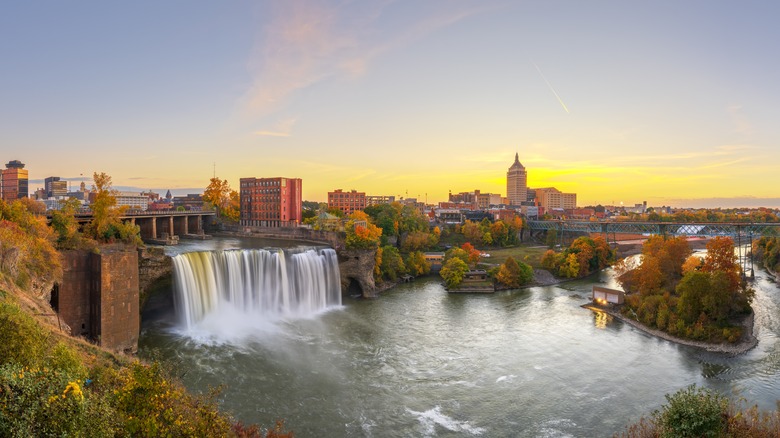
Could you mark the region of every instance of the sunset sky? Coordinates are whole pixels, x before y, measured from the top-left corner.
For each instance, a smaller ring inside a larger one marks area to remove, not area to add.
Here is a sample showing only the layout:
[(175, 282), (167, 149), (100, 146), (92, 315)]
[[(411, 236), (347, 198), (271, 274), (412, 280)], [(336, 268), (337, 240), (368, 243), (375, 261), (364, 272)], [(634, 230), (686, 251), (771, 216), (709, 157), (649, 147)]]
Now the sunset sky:
[(26, 164), (34, 191), (48, 175), (75, 181), (96, 171), (111, 174), (115, 185), (159, 190), (202, 191), (214, 172), (237, 189), (239, 177), (302, 177), (305, 200), (326, 200), (326, 192), (337, 188), (439, 201), (456, 192), (478, 190), (506, 195), (506, 172), (517, 152), (528, 171), (528, 185), (577, 192), (579, 205), (614, 203), (687, 206), (780, 206), (780, 3), (771, 1), (404, 1), (7, 1), (0, 3), (0, 165), (17, 158)]

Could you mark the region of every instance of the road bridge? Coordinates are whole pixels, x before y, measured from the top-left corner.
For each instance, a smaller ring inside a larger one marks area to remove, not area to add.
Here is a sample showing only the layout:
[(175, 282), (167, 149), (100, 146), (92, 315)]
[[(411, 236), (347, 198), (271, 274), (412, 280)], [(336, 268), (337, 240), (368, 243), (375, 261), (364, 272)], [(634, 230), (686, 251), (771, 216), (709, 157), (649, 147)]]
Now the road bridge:
[[(179, 237), (188, 238), (206, 238), (205, 225), (214, 219), (216, 213), (212, 210), (194, 211), (148, 211), (128, 210), (119, 219), (139, 226), (141, 237), (144, 241), (158, 243), (175, 243)], [(76, 214), (75, 216), (80, 225), (92, 221), (92, 212)]]

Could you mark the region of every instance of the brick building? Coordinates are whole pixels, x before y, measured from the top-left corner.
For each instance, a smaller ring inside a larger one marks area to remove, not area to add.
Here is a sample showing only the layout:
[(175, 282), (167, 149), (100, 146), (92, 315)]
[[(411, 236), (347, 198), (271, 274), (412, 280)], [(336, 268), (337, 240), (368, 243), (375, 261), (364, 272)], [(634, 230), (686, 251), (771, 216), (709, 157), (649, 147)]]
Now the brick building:
[(564, 193), (553, 187), (547, 188), (536, 188), (536, 200), (543, 213), (549, 213), (553, 210), (570, 210), (576, 208), (576, 193)]
[(0, 187), (0, 198), (8, 202), (18, 199), (28, 197), (29, 187), (29, 181), (28, 170), (24, 169), (25, 164), (17, 160), (13, 160), (6, 164), (6, 169), (1, 170)]
[(298, 178), (286, 178), (282, 177), (266, 178), (258, 178), (251, 177), (240, 179), (240, 225), (245, 226), (264, 226), (269, 227), (296, 226), (302, 222), (302, 180)]
[(352, 190), (349, 192), (343, 192), (340, 188), (332, 192), (328, 192), (328, 208), (337, 208), (342, 211), (346, 216), (358, 210), (365, 210), (367, 198), (365, 192), (357, 192), (356, 190)]

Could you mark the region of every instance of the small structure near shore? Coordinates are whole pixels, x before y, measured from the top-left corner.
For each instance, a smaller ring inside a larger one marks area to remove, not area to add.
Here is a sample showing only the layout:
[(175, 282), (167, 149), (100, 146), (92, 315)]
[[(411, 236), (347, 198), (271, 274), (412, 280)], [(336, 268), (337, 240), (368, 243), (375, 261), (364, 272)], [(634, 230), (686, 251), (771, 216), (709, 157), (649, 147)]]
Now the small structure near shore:
[(592, 291), (592, 301), (597, 304), (602, 305), (613, 304), (620, 305), (624, 303), (625, 297), (625, 292), (620, 290), (603, 287), (594, 285)]
[(469, 270), (464, 275), (462, 283), (456, 288), (448, 289), (448, 292), (455, 293), (495, 293), (495, 285), (493, 281), (488, 278), (487, 271), (483, 270)]

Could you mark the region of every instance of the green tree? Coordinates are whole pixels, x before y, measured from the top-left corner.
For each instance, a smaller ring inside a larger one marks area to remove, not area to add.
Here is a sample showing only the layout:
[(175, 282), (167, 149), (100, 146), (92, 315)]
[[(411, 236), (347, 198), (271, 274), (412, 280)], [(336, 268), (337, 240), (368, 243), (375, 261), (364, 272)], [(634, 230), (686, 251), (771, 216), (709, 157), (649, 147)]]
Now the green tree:
[(69, 198), (61, 207), (59, 210), (53, 210), (51, 218), (51, 226), (57, 235), (57, 246), (61, 249), (73, 249), (78, 247), (83, 243), (79, 231), (79, 226), (75, 216), (81, 205), (79, 200), (75, 198)]
[(553, 229), (551, 229), (546, 231), (545, 243), (548, 248), (554, 248), (555, 246), (558, 242), (558, 234), (557, 230)]
[(406, 267), (400, 253), (396, 247), (388, 245), (381, 248), (382, 252), (381, 264), (380, 268), (382, 276), (392, 281), (396, 281), (398, 277), (406, 273)]
[(445, 262), (440, 272), (441, 277), (444, 279), (445, 283), (448, 288), (457, 288), (462, 282), (468, 269), (468, 265), (461, 259), (457, 257), (454, 257)]
[(407, 269), (409, 273), (416, 276), (425, 275), (430, 274), (431, 264), (426, 259), (424, 253), (419, 251), (415, 251), (408, 254), (405, 263)]

